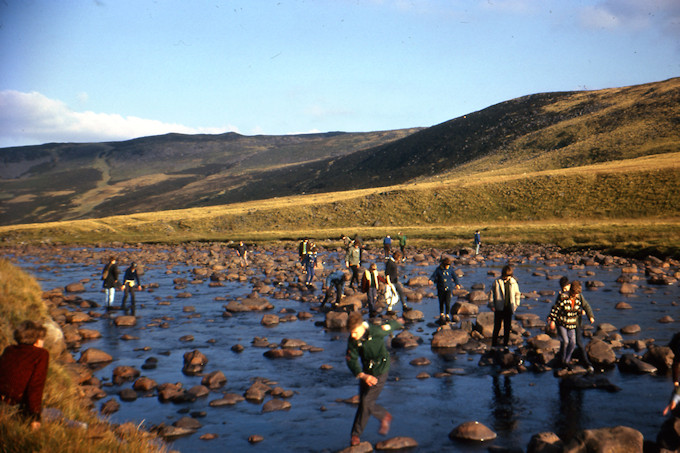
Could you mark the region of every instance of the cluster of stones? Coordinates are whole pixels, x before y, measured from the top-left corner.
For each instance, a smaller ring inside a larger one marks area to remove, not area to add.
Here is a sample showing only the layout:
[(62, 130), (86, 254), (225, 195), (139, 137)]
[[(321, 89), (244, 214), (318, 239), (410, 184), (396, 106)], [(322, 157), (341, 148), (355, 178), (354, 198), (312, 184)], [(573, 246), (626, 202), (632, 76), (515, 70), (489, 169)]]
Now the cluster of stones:
[[(191, 298), (190, 285), (220, 286), (227, 280), (252, 285), (252, 292), (245, 297), (216, 299), (224, 302), (222, 316), (226, 318), (242, 312), (267, 312), (276, 308), (270, 300), (289, 299), (312, 304), (322, 297), (301, 284), (304, 276), (293, 245), (271, 248), (271, 253), (253, 254), (251, 267), (243, 269), (232, 263), (225, 265), (220, 244), (189, 244), (174, 247), (169, 254), (163, 249), (145, 245), (120, 254), (120, 262), (168, 263), (169, 259), (192, 268), (192, 279), (178, 278), (173, 279), (177, 298)], [(471, 353), (480, 355), (479, 365), (499, 367), (501, 375), (528, 371), (543, 372), (552, 370), (560, 342), (542, 331), (546, 321), (531, 311), (536, 303), (554, 301), (555, 290), (522, 293), (523, 305), (512, 323), (511, 343), (515, 352), (491, 350), (489, 345), (493, 324), (493, 313), (479, 309), (487, 304), (488, 294), (483, 282), (455, 292), (457, 299), (452, 310), (454, 325), (440, 326), (432, 322), (424, 324), (433, 331), (430, 348), (440, 354)], [(244, 394), (222, 391), (228, 380), (221, 371), (202, 374), (208, 359), (199, 349), (184, 354), (183, 375), (202, 377), (201, 384), (187, 389), (180, 382), (159, 384), (132, 367), (120, 365), (113, 370), (110, 386), (132, 385), (117, 392), (121, 401), (132, 401), (140, 396), (156, 396), (160, 402), (184, 403), (219, 393), (219, 397), (209, 402), (210, 407), (232, 406), (244, 401), (262, 404), (262, 413), (288, 409), (294, 392), (281, 388), (267, 378), (255, 377)], [(535, 263), (535, 275), (554, 281), (562, 276), (552, 272), (553, 267), (566, 266), (587, 276), (596, 274), (588, 269), (597, 266), (620, 269), (618, 292), (623, 296), (640, 291), (639, 281), (645, 279), (648, 285), (675, 285), (680, 277), (680, 263), (671, 259), (661, 260), (651, 256), (641, 261), (598, 254), (584, 256), (576, 254), (565, 255), (549, 248), (525, 246), (521, 248), (499, 247), (483, 256), (474, 256), (470, 250), (448, 251), (455, 266), (482, 266), (486, 260), (519, 264)], [(654, 339), (628, 340), (624, 336), (639, 333), (640, 327), (634, 324), (617, 327), (607, 323), (600, 323), (585, 333), (591, 338), (586, 351), (594, 366), (601, 370), (617, 366), (622, 373), (668, 373), (674, 355), (668, 347), (654, 344)], [(90, 280), (86, 278), (69, 286), (44, 293), (54, 322), (47, 328), (55, 345), (62, 334), (61, 350), (79, 351), (83, 342), (100, 336), (99, 332), (82, 326), (103, 316), (96, 303), (78, 297)], [(79, 384), (80, 393), (94, 402), (107, 396), (102, 384), (90, 371), (111, 362), (113, 358), (104, 352), (91, 348), (82, 351), (77, 361), (69, 354), (62, 354), (61, 359), (70, 362)], [(415, 303), (435, 296), (425, 268), (431, 268), (447, 252), (430, 248), (411, 255), (416, 271), (405, 284), (408, 302)], [(269, 359), (293, 358), (323, 350), (296, 339), (285, 339), (279, 344), (272, 344), (264, 337), (254, 337), (250, 346), (265, 349), (263, 353)], [(318, 325), (329, 330), (345, 330), (349, 311), (361, 309), (365, 302), (365, 294), (348, 289), (339, 310), (327, 312)], [(641, 434), (631, 428), (615, 427), (602, 430), (586, 430), (570, 442), (591, 445), (593, 441), (642, 443)], [(411, 331), (423, 332), (424, 315), (419, 309), (404, 312), (404, 320), (412, 326), (392, 338), (391, 347), (410, 349), (422, 345), (423, 339)], [(572, 370), (555, 371), (565, 384), (577, 388), (603, 388), (616, 391), (616, 387), (600, 376), (586, 374), (586, 370), (577, 366)], [(194, 433), (200, 426), (201, 413), (192, 413), (169, 426), (158, 425), (156, 431), (168, 438)], [(271, 328), (280, 323), (311, 319), (320, 308), (311, 304), (308, 311), (269, 313), (260, 314), (262, 327)], [(481, 441), (491, 440), (496, 435), (480, 423), (470, 421), (452, 430), (450, 438)], [(541, 433), (532, 438), (529, 451), (555, 451), (546, 446), (566, 448), (554, 433)], [(418, 443), (412, 438), (394, 437), (375, 447), (384, 450), (414, 447)], [(92, 251), (72, 249), (68, 252), (81, 262), (101, 262), (105, 255)], [(101, 413), (109, 414), (119, 410), (119, 402), (110, 398), (101, 405)], [(133, 316), (114, 316), (115, 326), (133, 326), (138, 320)], [(166, 317), (152, 320), (147, 327), (170, 328), (173, 318)], [(584, 285), (593, 292), (604, 286), (601, 281), (587, 280)], [(150, 356), (141, 369), (153, 370), (158, 359)], [(455, 375), (458, 370), (448, 369), (435, 374), (435, 378)], [(426, 366), (430, 361), (424, 357), (411, 361), (412, 366)], [(42, 250), (26, 246), (21, 254), (38, 255)], [(615, 308), (622, 310), (634, 308), (622, 300)], [(379, 255), (365, 253), (366, 261), (378, 261)], [(189, 316), (198, 316), (190, 305), (182, 310)], [(337, 267), (343, 264), (330, 259), (325, 266)], [(675, 322), (670, 316), (663, 316), (658, 323)], [(255, 433), (248, 440), (258, 443), (263, 438)], [(231, 347), (235, 353), (246, 348), (241, 344)], [(150, 293), (159, 285), (152, 283), (145, 288)], [(194, 338), (188, 335), (179, 340), (190, 343)], [(489, 276), (499, 277), (498, 270), (489, 270)], [(156, 299), (159, 305), (170, 304), (169, 300)], [(418, 375), (419, 380), (432, 377), (423, 372)], [(364, 451), (366, 442), (351, 451)], [(208, 434), (201, 438), (209, 439), (217, 436)], [(379, 301), (379, 308), (384, 308), (384, 301)]]

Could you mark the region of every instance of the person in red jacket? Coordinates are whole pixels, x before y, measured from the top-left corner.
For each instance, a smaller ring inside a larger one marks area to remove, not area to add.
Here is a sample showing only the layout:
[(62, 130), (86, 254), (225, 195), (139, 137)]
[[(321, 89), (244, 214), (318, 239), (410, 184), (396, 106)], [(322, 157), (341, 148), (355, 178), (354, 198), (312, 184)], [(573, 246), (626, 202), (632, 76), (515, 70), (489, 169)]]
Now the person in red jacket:
[(31, 321), (23, 321), (14, 332), (14, 337), (18, 344), (7, 346), (0, 357), (0, 402), (11, 405), (19, 405), (20, 411), (31, 420), (31, 428), (36, 429), (40, 427), (40, 419), (44, 386), (46, 381), (49, 357), (49, 353), (43, 346), (46, 330), (43, 326)]

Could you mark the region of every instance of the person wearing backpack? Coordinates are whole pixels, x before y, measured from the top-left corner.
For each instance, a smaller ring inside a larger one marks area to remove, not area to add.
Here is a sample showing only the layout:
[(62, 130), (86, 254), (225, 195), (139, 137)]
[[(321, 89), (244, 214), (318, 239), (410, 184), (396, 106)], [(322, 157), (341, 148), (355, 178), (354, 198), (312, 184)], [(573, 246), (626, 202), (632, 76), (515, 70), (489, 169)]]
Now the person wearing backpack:
[(115, 291), (117, 286), (121, 286), (118, 280), (119, 274), (115, 256), (111, 256), (102, 273), (103, 286), (106, 296), (105, 302), (107, 311), (110, 311), (115, 299)]
[(362, 280), (362, 291), (367, 294), (367, 302), (369, 310), (369, 317), (375, 317), (377, 313), (375, 304), (376, 305), (378, 293), (378, 275), (377, 266), (375, 263), (371, 263), (368, 269), (364, 273)]

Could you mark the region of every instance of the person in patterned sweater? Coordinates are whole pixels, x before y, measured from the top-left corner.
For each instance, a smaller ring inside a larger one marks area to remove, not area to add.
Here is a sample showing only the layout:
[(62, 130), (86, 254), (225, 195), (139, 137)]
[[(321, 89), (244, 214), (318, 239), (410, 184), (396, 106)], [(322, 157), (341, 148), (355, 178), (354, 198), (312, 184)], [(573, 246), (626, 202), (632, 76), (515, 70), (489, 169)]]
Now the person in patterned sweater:
[(549, 325), (551, 329), (557, 328), (558, 337), (562, 343), (562, 354), (561, 358), (563, 367), (569, 367), (572, 355), (576, 347), (576, 329), (579, 319), (582, 315), (583, 306), (581, 293), (582, 287), (580, 281), (572, 281), (568, 293), (561, 293), (551, 310), (548, 319)]

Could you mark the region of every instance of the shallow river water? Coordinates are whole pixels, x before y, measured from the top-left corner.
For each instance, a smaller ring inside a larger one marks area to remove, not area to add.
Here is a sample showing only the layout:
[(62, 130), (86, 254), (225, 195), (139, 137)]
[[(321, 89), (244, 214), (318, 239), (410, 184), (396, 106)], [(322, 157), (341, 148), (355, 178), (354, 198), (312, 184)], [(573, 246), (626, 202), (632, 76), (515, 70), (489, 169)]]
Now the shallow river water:
[[(327, 330), (314, 323), (325, 320), (323, 314), (310, 309), (319, 304), (269, 298), (277, 315), (284, 309), (313, 312), (314, 318), (283, 323), (267, 329), (260, 324), (263, 313), (236, 313), (230, 319), (222, 316), (226, 302), (215, 297), (231, 299), (251, 293), (250, 283), (226, 282), (223, 287), (209, 287), (207, 282), (186, 287), (193, 297), (179, 300), (173, 279), (181, 276), (191, 281), (190, 267), (158, 263), (146, 265), (142, 283), (158, 283), (158, 289), (138, 293), (137, 326), (117, 327), (105, 316), (83, 326), (101, 331), (103, 338), (82, 343), (81, 351), (93, 347), (109, 352), (115, 360), (94, 374), (104, 381), (108, 396), (96, 405), (116, 396), (122, 388), (131, 388), (131, 381), (120, 386), (111, 385), (112, 370), (119, 365), (131, 365), (159, 383), (182, 382), (185, 388), (200, 384), (201, 377), (182, 374), (183, 353), (199, 348), (210, 360), (203, 372), (221, 370), (228, 378), (226, 386), (189, 404), (160, 403), (156, 395), (122, 403), (119, 411), (109, 416), (113, 422), (135, 421), (148, 427), (162, 423), (169, 425), (189, 412), (206, 411), (199, 420), (203, 426), (193, 435), (172, 441), (172, 448), (185, 452), (263, 451), (337, 451), (347, 446), (356, 407), (336, 400), (350, 398), (357, 393), (357, 384), (344, 363), (347, 333)], [(552, 373), (527, 372), (509, 376), (500, 375), (498, 368), (478, 366), (479, 354), (438, 355), (429, 348), (439, 305), (434, 297), (411, 305), (425, 313), (425, 321), (407, 326), (410, 331), (424, 340), (418, 348), (392, 351), (392, 365), (389, 380), (378, 401), (395, 416), (389, 436), (408, 436), (417, 440), (421, 452), (447, 451), (466, 452), (486, 451), (490, 445), (524, 450), (533, 434), (550, 431), (568, 436), (580, 429), (626, 425), (641, 431), (646, 438), (654, 439), (664, 419), (661, 413), (672, 387), (670, 376), (621, 374), (616, 368), (602, 373), (622, 391), (587, 390), (560, 392), (559, 381)], [(556, 280), (537, 273), (604, 282), (605, 287), (584, 293), (595, 311), (596, 321), (610, 323), (618, 328), (639, 323), (643, 332), (623, 339), (652, 339), (664, 346), (678, 329), (676, 323), (662, 324), (657, 321), (665, 314), (679, 319), (680, 290), (677, 284), (670, 286), (648, 286), (642, 273), (635, 296), (625, 296), (618, 293), (621, 268), (596, 266), (574, 269), (566, 265), (549, 266), (544, 262), (525, 260), (515, 270), (522, 292), (558, 289)], [(30, 256), (10, 256), (13, 261), (38, 278), (44, 291), (89, 278), (82, 298), (103, 304), (99, 263), (81, 263), (57, 257), (50, 261)], [(255, 377), (265, 377), (294, 392), (289, 411), (262, 413), (262, 405), (244, 401), (229, 407), (210, 407), (208, 403), (227, 392), (243, 394)], [(262, 354), (267, 350), (251, 346), (254, 336), (266, 337), (272, 344), (291, 337), (324, 349), (292, 359), (267, 359)], [(481, 446), (450, 440), (448, 434), (456, 425), (473, 419), (497, 431), (498, 438)], [(461, 280), (466, 289), (477, 283), (485, 283), (487, 290), (494, 279), (487, 272), (500, 269), (506, 262), (489, 260), (479, 265), (458, 267), (465, 273)], [(541, 297), (523, 300), (518, 313), (529, 311), (545, 318), (555, 297)], [(385, 438), (377, 433), (379, 423), (372, 418), (361, 439), (375, 444)], [(430, 275), (435, 266), (417, 266), (408, 261), (404, 270), (405, 276)], [(443, 378), (416, 379), (422, 371), (432, 374), (454, 368), (457, 374)], [(408, 363), (419, 356), (428, 358), (432, 364), (419, 368)], [(140, 369), (148, 357), (159, 359), (155, 370)], [(320, 259), (337, 264), (336, 253), (321, 253)], [(618, 310), (613, 307), (620, 300), (630, 303), (632, 310)], [(264, 441), (254, 445), (248, 443), (249, 435), (263, 435)], [(215, 440), (204, 441), (198, 438), (207, 432), (219, 435)], [(170, 328), (160, 328), (155, 321), (165, 316)], [(246, 349), (238, 354), (230, 348), (241, 343)], [(139, 340), (121, 340), (123, 334), (135, 335)], [(185, 343), (180, 337), (193, 334), (195, 340)], [(185, 306), (195, 306), (193, 314), (182, 311)], [(118, 263), (122, 274), (128, 262)], [(334, 367), (328, 371), (320, 369), (324, 364)], [(533, 336), (541, 331), (529, 329)], [(120, 304), (120, 290), (115, 299)]]

